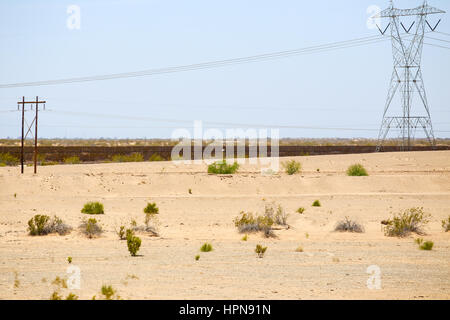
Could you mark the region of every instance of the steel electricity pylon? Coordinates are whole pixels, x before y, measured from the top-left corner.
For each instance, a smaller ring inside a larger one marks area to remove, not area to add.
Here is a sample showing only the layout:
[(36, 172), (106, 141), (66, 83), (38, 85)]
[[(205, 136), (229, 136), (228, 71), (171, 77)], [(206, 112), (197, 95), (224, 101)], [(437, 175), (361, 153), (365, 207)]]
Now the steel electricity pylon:
[[(421, 61), (425, 31), (427, 27), (432, 31), (436, 29), (441, 20), (440, 20), (432, 27), (427, 20), (428, 15), (445, 13), (445, 11), (429, 6), (426, 0), (421, 6), (410, 9), (401, 9), (395, 8), (392, 0), (389, 7), (373, 17), (378, 19), (385, 18), (389, 18), (389, 23), (383, 32), (379, 26), (379, 29), (383, 36), (390, 28), (390, 35), (392, 42), (393, 59), (394, 65), (390, 86), (384, 110), (382, 122), (378, 138), (377, 151), (380, 151), (390, 129), (393, 128), (400, 130), (401, 142), (401, 150), (409, 150), (417, 128), (422, 127), (429, 142), (433, 147), (435, 144), (435, 140), (428, 101), (427, 98), (421, 70)], [(401, 95), (402, 114), (397, 116), (387, 116), (390, 107), (397, 92)], [(415, 92), (419, 97), (424, 109), (420, 108), (412, 109), (413, 99)], [(400, 19), (403, 17), (409, 17), (415, 19), (407, 28)], [(420, 110), (425, 113), (419, 113)]]

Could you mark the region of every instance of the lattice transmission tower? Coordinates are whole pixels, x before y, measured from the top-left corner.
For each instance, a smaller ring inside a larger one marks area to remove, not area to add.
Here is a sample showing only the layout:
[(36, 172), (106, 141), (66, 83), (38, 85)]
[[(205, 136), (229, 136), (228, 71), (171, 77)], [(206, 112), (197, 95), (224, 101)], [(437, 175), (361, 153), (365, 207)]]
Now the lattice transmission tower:
[[(383, 36), (390, 28), (390, 34), (392, 45), (394, 67), (393, 71), (378, 138), (377, 151), (381, 150), (384, 142), (391, 128), (398, 129), (400, 133), (401, 143), (400, 150), (411, 150), (411, 144), (417, 128), (422, 127), (430, 144), (435, 146), (435, 140), (429, 107), (421, 70), (421, 60), (425, 34), (428, 26), (431, 31), (435, 31), (441, 20), (432, 27), (427, 20), (428, 15), (446, 13), (444, 11), (428, 5), (426, 0), (421, 6), (410, 9), (401, 9), (395, 8), (392, 0), (389, 7), (373, 17), (378, 19), (385, 18), (389, 19), (389, 23), (383, 31), (378, 27)], [(387, 116), (394, 98), (397, 93), (401, 94), (402, 114), (397, 116)], [(412, 109), (414, 93), (419, 95), (423, 108)], [(407, 29), (401, 20), (402, 16), (414, 20)]]

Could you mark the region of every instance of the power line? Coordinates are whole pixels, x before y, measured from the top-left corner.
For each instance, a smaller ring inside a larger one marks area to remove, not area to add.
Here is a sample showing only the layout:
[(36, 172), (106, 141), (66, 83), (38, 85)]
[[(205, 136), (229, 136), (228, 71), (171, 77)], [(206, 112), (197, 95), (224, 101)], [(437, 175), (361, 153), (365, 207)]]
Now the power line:
[(137, 77), (171, 73), (191, 71), (229, 66), (284, 58), (308, 54), (327, 52), (339, 49), (349, 48), (387, 41), (381, 35), (374, 36), (366, 37), (309, 47), (293, 50), (276, 52), (237, 58), (213, 61), (202, 63), (163, 68), (143, 70), (143, 71), (119, 73), (86, 77), (68, 78), (64, 79), (6, 84), (0, 85), (0, 89), (33, 86), (53, 85), (73, 83), (116, 79)]

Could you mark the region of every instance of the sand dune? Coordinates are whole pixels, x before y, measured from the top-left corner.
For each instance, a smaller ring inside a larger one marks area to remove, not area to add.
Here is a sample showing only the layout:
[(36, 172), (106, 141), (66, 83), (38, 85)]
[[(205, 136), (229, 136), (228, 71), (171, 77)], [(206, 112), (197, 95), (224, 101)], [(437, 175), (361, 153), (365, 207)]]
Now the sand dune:
[[(0, 167), (0, 299), (48, 299), (56, 287), (51, 282), (56, 276), (67, 277), (68, 255), (81, 270), (81, 290), (60, 289), (62, 295), (72, 291), (84, 300), (98, 295), (102, 284), (111, 284), (124, 299), (432, 299), (450, 299), (450, 233), (443, 233), (440, 221), (450, 215), (450, 151), (370, 154), (298, 157), (304, 169), (300, 175), (289, 176), (284, 173), (263, 177), (256, 165), (243, 165), (237, 175), (215, 176), (206, 174), (206, 165), (186, 165), (167, 162), (41, 166), (38, 175), (34, 176), (30, 167), (20, 176), (18, 168)], [(412, 207), (421, 207), (433, 216), (422, 238), (434, 240), (435, 246), (432, 251), (420, 251), (414, 243), (415, 235), (401, 239), (385, 237), (380, 222), (395, 212)], [(249, 234), (248, 241), (241, 241), (242, 235), (237, 232), (232, 220), (242, 211), (263, 212), (265, 204), (273, 201), (283, 206), (290, 215), (288, 221), (290, 228), (275, 231), (277, 239), (267, 239), (258, 234)], [(141, 234), (142, 244), (139, 257), (130, 257), (125, 242), (118, 240), (113, 228), (134, 218), (142, 224), (144, 219), (143, 209), (148, 201), (156, 202), (159, 208), (160, 238)], [(33, 238), (27, 234), (27, 221), (35, 214), (57, 215), (76, 229), (67, 236), (51, 235)], [(80, 211), (86, 201), (102, 201), (106, 214), (97, 217), (106, 231), (100, 238), (88, 239), (79, 233), (76, 228), (84, 216)], [(333, 233), (335, 223), (346, 215), (364, 224), (366, 232), (362, 234)], [(380, 266), (382, 290), (367, 289), (367, 266)], [(345, 172), (348, 166), (357, 162), (363, 164), (369, 172), (369, 177), (346, 177)], [(254, 249), (258, 242), (268, 247), (266, 257), (257, 259)], [(210, 242), (214, 248), (212, 252), (200, 254), (199, 249), (204, 242)], [(316, 209), (310, 205), (318, 198), (323, 206)], [(300, 206), (306, 209), (302, 215), (295, 212)], [(298, 246), (302, 246), (305, 252), (294, 252)], [(198, 262), (194, 258), (198, 253), (201, 257)]]

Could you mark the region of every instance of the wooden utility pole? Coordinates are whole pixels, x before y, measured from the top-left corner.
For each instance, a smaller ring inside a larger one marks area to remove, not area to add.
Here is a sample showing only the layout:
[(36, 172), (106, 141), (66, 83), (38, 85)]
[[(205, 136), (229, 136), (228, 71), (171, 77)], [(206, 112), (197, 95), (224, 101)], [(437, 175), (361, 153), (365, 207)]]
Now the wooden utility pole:
[[(21, 148), (21, 173), (24, 174), (24, 143), (29, 132), (32, 134), (32, 126), (34, 125), (35, 132), (34, 137), (34, 153), (33, 157), (34, 167), (34, 173), (37, 174), (37, 162), (38, 150), (37, 146), (38, 140), (38, 120), (39, 104), (44, 104), (44, 111), (45, 109), (45, 105), (46, 101), (39, 101), (38, 95), (36, 97), (36, 101), (25, 101), (25, 97), (23, 97), (22, 101), (17, 103), (22, 106), (22, 125)], [(32, 106), (34, 103), (36, 108), (34, 118), (30, 125), (29, 125), (26, 134), (25, 131), (25, 105), (30, 103), (32, 111)]]

